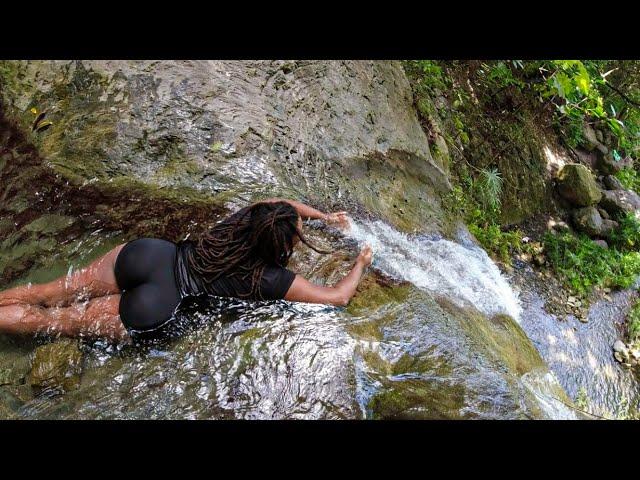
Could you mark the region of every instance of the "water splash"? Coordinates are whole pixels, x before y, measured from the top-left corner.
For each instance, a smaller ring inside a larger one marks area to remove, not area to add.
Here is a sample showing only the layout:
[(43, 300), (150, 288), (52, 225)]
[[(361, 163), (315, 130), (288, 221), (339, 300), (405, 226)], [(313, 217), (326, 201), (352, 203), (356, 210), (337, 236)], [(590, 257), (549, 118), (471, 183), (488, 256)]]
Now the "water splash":
[(352, 220), (350, 230), (347, 235), (362, 244), (367, 242), (372, 246), (374, 253), (373, 265), (392, 277), (408, 281), (420, 288), (429, 292), (445, 296), (459, 305), (470, 304), (487, 315), (506, 314), (519, 321), (521, 308), (517, 295), (484, 250), (474, 245), (465, 246), (442, 238), (430, 238), (423, 236), (409, 236), (380, 221), (359, 223)]

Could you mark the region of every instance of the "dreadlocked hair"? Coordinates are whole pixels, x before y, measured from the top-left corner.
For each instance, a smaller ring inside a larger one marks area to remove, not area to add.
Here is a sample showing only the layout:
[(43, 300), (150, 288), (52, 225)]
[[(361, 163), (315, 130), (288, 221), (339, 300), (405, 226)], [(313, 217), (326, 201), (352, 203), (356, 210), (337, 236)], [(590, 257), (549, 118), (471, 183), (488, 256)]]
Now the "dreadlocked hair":
[(223, 222), (216, 225), (197, 240), (195, 247), (187, 256), (189, 267), (200, 274), (207, 284), (213, 282), (222, 276), (238, 276), (244, 280), (251, 277), (251, 288), (249, 293), (239, 296), (263, 299), (260, 285), (265, 266), (286, 267), (293, 252), (293, 246), (296, 234), (305, 245), (319, 253), (326, 254), (331, 252), (318, 249), (308, 242), (297, 226), (299, 216), (295, 208), (288, 202), (262, 202), (251, 205), (233, 222)]

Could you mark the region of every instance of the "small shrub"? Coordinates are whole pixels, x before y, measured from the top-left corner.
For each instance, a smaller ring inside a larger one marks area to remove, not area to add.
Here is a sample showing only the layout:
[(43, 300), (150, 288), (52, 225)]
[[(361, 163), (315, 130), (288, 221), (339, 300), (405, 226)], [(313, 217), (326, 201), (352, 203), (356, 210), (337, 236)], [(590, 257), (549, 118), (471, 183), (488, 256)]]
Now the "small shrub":
[(621, 251), (628, 251), (638, 249), (640, 246), (640, 221), (637, 220), (633, 214), (627, 214), (627, 215), (619, 219), (619, 226), (610, 236), (610, 243)]
[(628, 168), (624, 168), (617, 172), (615, 176), (621, 183), (626, 189), (635, 191), (640, 193), (640, 176), (636, 170)]
[(596, 244), (588, 237), (583, 235), (577, 236), (570, 233), (555, 234), (547, 233), (544, 238), (545, 252), (552, 267), (559, 276), (576, 292), (584, 295), (590, 293), (594, 287), (619, 287), (626, 288), (632, 285), (640, 273), (640, 252), (622, 252), (614, 248), (606, 249)]
[(630, 310), (627, 316), (628, 334), (628, 338), (630, 342), (635, 342), (640, 341), (640, 301), (636, 301), (636, 302)]

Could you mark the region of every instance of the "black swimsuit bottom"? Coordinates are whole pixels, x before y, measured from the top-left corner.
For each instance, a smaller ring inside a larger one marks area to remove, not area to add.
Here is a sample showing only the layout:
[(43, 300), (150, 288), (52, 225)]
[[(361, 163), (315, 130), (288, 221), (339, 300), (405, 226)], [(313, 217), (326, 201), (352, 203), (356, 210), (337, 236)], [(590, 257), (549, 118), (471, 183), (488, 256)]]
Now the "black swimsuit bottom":
[[(114, 271), (117, 284), (122, 291), (119, 307), (120, 318), (129, 333), (140, 338), (151, 338), (164, 335), (171, 326), (175, 311), (183, 298), (205, 294), (223, 297), (245, 297), (251, 290), (251, 279), (240, 279), (233, 277), (221, 277), (208, 285), (185, 265), (184, 255), (193, 245), (189, 242), (176, 243), (156, 238), (142, 238), (127, 243), (120, 252), (115, 262)], [(260, 288), (261, 300), (275, 300), (284, 298), (295, 277), (294, 273), (283, 267), (267, 266), (263, 271)]]
[(160, 329), (172, 320), (175, 309), (182, 299), (174, 276), (174, 268), (176, 256), (176, 245), (172, 242), (155, 238), (142, 238), (127, 243), (120, 252), (116, 260), (114, 268), (115, 277), (119, 287), (123, 291), (119, 305), (120, 318), (129, 332), (133, 334), (148, 334)]

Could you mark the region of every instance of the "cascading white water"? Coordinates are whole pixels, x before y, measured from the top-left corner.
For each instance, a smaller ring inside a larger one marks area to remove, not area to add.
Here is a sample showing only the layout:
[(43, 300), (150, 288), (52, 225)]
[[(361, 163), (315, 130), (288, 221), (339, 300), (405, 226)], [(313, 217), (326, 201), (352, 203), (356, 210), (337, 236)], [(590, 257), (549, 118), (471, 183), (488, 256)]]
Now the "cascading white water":
[[(471, 305), (486, 315), (506, 314), (519, 322), (522, 309), (518, 297), (498, 268), (483, 249), (473, 244), (465, 245), (440, 238), (428, 238), (424, 236), (403, 234), (381, 221), (369, 221), (357, 222), (352, 220), (347, 236), (355, 240), (362, 246), (366, 243), (370, 244), (374, 253), (373, 266), (395, 278), (411, 282), (417, 287), (429, 292), (441, 295), (462, 306)], [(523, 386), (537, 399), (542, 410), (552, 419), (575, 419), (576, 415), (571, 408), (558, 398), (562, 389), (554, 373), (537, 371), (528, 373), (521, 378)]]
[(418, 236), (409, 236), (380, 221), (358, 223), (352, 220), (350, 229), (346, 234), (361, 244), (370, 243), (374, 253), (373, 266), (393, 277), (411, 282), (419, 288), (442, 295), (463, 306), (465, 301), (487, 315), (506, 314), (518, 321), (521, 310), (517, 295), (484, 250), (476, 246), (466, 246), (444, 239), (430, 239)]

